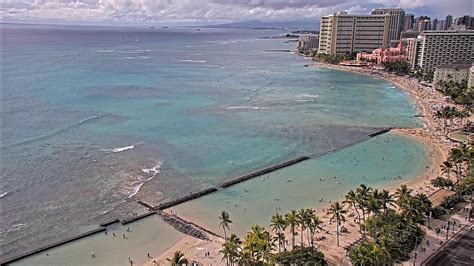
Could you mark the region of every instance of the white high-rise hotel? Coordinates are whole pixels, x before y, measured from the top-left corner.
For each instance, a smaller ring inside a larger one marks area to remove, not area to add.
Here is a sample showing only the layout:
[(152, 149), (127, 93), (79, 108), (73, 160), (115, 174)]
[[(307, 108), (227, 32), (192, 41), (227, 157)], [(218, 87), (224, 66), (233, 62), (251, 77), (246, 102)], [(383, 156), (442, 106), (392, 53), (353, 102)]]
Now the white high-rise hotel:
[(320, 29), (319, 49), (318, 53), (333, 54), (348, 54), (354, 52), (370, 52), (375, 49), (380, 48), (386, 48), (389, 42), (389, 30), (390, 14), (376, 15), (350, 15), (346, 12), (339, 12), (321, 18)]
[(424, 31), (415, 39), (411, 40), (408, 48), (409, 58), (412, 68), (418, 68), (424, 71), (433, 71), (438, 66), (444, 64), (450, 64), (462, 62), (474, 62), (474, 30), (462, 30), (458, 31), (454, 30), (447, 30), (445, 31)]

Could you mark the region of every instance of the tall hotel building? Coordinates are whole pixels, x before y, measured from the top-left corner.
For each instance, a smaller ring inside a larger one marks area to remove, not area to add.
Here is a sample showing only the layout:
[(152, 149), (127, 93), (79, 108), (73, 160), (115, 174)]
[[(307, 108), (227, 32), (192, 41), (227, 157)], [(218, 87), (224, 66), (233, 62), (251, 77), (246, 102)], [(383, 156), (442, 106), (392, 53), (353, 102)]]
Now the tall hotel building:
[(452, 64), (458, 62), (474, 62), (474, 30), (446, 30), (444, 31), (425, 31), (421, 33), (416, 40), (409, 42), (408, 47), (408, 56), (410, 63), (413, 68), (419, 68), (425, 72), (430, 71), (434, 71), (437, 66), (444, 64)]
[(403, 30), (404, 27), (405, 13), (403, 9), (395, 8), (387, 8), (385, 9), (376, 9), (372, 10), (371, 14), (374, 15), (381, 15), (388, 14), (389, 16), (389, 26), (388, 30), (389, 32), (389, 36), (388, 38), (390, 42), (400, 40), (400, 34)]
[(331, 15), (322, 17), (320, 25), (320, 31), (319, 48), (318, 53), (329, 54), (348, 54), (354, 52), (370, 52), (378, 48), (387, 48), (389, 41), (389, 14), (379, 15), (350, 15), (346, 12), (339, 12)]

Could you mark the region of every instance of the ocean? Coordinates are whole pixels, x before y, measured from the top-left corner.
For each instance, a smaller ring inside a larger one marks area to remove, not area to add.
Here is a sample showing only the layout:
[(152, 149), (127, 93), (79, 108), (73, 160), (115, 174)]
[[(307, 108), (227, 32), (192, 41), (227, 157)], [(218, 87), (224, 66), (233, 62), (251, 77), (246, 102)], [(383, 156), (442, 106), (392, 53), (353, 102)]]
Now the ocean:
[[(135, 202), (139, 199), (154, 204), (190, 193), (255, 170), (300, 156), (307, 155), (315, 158), (335, 149), (342, 159), (347, 155), (345, 147), (368, 139), (367, 135), (385, 127), (414, 127), (423, 125), (416, 115), (416, 108), (405, 93), (385, 81), (365, 76), (316, 67), (303, 67), (310, 62), (286, 50), (293, 50), (297, 44), (282, 38), (270, 38), (286, 33), (278, 30), (190, 28), (104, 27), (1, 24), (2, 43), (1, 52), (1, 168), (0, 193), (1, 219), (0, 225), (2, 258), (6, 258), (93, 228), (99, 223), (118, 216), (126, 217), (146, 210)], [(426, 165), (408, 158), (407, 151), (422, 157), (426, 155), (422, 145), (393, 145), (389, 146), (393, 154), (393, 164), (370, 164), (367, 176), (375, 176), (378, 168), (390, 175), (414, 176), (422, 171)], [(353, 166), (346, 157), (324, 173), (351, 173)], [(368, 158), (380, 158), (387, 150), (378, 148)], [(397, 136), (390, 136), (394, 143), (407, 141)], [(380, 176), (367, 183), (383, 184)], [(356, 175), (363, 175), (364, 169), (359, 169)]]

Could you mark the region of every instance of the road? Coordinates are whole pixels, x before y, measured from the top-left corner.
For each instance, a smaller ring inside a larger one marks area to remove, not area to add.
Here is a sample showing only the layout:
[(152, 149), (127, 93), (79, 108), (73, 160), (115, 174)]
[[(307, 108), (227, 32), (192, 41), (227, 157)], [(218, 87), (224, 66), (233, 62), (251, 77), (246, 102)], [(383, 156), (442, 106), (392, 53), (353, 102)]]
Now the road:
[(464, 230), (447, 244), (442, 251), (439, 252), (429, 260), (425, 262), (424, 266), (425, 265), (441, 265), (445, 266), (452, 265), (474, 265), (474, 229), (467, 228)]

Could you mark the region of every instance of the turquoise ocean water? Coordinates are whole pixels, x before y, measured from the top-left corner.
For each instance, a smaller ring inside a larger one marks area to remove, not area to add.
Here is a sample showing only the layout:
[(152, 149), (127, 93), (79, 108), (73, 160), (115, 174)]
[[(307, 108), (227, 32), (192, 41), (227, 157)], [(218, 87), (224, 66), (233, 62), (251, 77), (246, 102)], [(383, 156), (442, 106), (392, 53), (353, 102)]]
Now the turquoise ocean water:
[[(134, 200), (140, 199), (154, 204), (216, 184), (229, 178), (302, 155), (318, 156), (328, 151), (367, 139), (367, 134), (388, 126), (414, 127), (422, 123), (413, 117), (417, 111), (405, 94), (387, 82), (359, 75), (314, 67), (304, 67), (308, 62), (292, 53), (266, 51), (273, 49), (293, 49), (296, 44), (283, 39), (262, 38), (284, 33), (273, 30), (170, 28), (163, 29), (44, 26), (2, 24), (1, 143), (1, 165), (0, 200), (2, 215), (0, 227), (2, 256), (8, 256), (79, 233), (107, 219), (144, 211)], [(369, 149), (366, 159), (370, 168), (357, 170), (354, 175), (374, 176), (366, 182), (376, 184), (383, 183), (382, 176), (376, 175), (378, 169), (384, 169), (388, 179), (393, 175), (411, 176), (423, 170), (424, 161), (408, 160), (409, 156), (423, 157), (424, 148), (392, 135), (393, 141), (381, 143), (386, 149)], [(327, 165), (327, 174), (349, 175), (354, 169), (345, 150), (341, 150), (339, 163)], [(382, 165), (375, 161), (387, 150), (393, 150), (392, 164)], [(303, 177), (317, 171), (321, 165), (307, 162)]]

